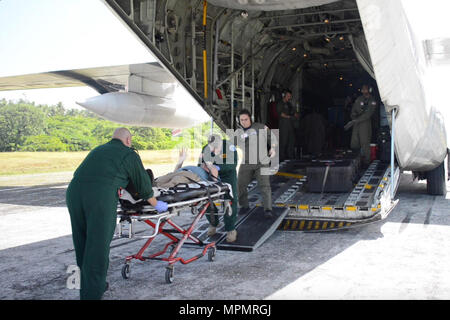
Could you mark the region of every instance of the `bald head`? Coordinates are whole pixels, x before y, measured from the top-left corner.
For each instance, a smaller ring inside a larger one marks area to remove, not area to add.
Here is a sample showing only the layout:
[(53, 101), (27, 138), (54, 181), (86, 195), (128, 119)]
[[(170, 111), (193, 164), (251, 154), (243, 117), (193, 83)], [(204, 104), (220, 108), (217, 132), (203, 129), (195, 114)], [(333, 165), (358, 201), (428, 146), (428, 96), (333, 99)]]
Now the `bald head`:
[(116, 129), (113, 134), (113, 139), (119, 139), (125, 145), (129, 147), (131, 147), (131, 136), (132, 138), (130, 131), (126, 128), (122, 127)]

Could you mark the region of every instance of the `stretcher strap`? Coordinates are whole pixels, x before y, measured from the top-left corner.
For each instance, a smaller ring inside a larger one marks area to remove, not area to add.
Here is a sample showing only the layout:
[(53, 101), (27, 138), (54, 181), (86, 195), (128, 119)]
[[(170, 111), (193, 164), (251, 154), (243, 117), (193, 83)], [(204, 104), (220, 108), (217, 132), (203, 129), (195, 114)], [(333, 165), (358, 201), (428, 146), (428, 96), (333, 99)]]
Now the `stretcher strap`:
[[(212, 225), (215, 225), (214, 207), (215, 207), (211, 197), (209, 187), (207, 186), (202, 185), (192, 179), (188, 177), (186, 177), (187, 179), (196, 184), (200, 186), (201, 189), (205, 189), (208, 198), (209, 204), (211, 210), (208, 213), (210, 217), (210, 221)], [(210, 176), (211, 178), (211, 173)]]

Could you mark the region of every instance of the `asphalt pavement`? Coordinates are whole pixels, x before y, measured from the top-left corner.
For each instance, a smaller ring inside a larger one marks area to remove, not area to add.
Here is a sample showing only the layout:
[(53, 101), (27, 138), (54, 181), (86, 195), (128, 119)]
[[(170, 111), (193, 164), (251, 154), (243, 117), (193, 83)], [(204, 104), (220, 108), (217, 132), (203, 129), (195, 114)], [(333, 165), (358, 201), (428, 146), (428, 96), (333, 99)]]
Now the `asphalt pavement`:
[[(108, 278), (110, 289), (103, 295), (106, 300), (258, 300), (266, 299), (285, 300), (297, 299), (308, 300), (370, 300), (450, 299), (450, 251), (450, 202), (447, 197), (427, 195), (425, 182), (413, 182), (411, 174), (407, 172), (402, 174), (396, 198), (400, 200), (397, 206), (384, 221), (341, 231), (308, 233), (297, 231), (277, 231), (260, 247), (253, 252), (217, 251), (215, 261), (211, 262), (205, 257), (186, 265), (179, 263), (175, 265), (174, 282), (168, 285), (165, 280), (166, 263), (161, 261), (132, 262), (130, 279), (123, 279), (121, 273), (126, 256), (136, 253), (141, 247), (144, 240), (130, 239), (117, 239), (112, 242)], [(0, 186), (0, 300), (76, 300), (79, 296), (78, 290), (70, 289), (71, 267), (76, 264), (71, 235), (70, 221), (64, 199), (67, 183), (62, 181), (45, 185), (27, 186)], [(181, 256), (188, 258), (199, 253), (198, 249), (183, 247)], [(181, 215), (176, 222), (182, 225), (190, 224), (192, 215)], [(167, 240), (163, 237), (156, 237), (154, 247), (162, 246)], [(148, 230), (145, 225), (138, 225), (137, 232)]]

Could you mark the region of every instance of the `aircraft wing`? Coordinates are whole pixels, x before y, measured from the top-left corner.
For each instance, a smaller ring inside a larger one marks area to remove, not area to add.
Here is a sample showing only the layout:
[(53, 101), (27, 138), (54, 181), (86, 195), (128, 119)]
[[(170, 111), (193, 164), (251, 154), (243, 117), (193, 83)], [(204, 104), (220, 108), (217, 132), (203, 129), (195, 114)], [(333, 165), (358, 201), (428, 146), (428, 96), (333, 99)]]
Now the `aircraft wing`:
[(129, 76), (136, 76), (151, 80), (158, 82), (171, 83), (175, 83), (175, 78), (162, 68), (156, 61), (152, 63), (112, 66), (108, 66), (92, 68), (54, 71), (42, 73), (12, 76), (0, 77), (0, 91), (51, 88), (86, 86), (91, 87), (101, 94), (118, 91), (124, 91), (128, 84)]
[(187, 128), (210, 119), (195, 99), (191, 97), (179, 83), (177, 79), (157, 62), (148, 63), (100, 67), (80, 69), (54, 71), (34, 74), (0, 77), (0, 91), (46, 88), (89, 86), (101, 94), (77, 103), (87, 109), (91, 110), (106, 119), (120, 123), (131, 125), (173, 128)]

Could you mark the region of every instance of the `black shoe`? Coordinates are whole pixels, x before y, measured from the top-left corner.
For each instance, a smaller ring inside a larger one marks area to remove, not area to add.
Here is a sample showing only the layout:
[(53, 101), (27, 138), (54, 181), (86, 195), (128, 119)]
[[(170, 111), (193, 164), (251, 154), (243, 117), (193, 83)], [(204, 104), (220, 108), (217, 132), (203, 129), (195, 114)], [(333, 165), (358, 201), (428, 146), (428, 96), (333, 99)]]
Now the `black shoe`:
[(240, 207), (240, 211), (239, 209), (238, 215), (242, 215), (246, 214), (249, 210), (251, 208), (247, 207), (242, 207), (241, 209)]
[(272, 210), (265, 210), (264, 214), (265, 218), (273, 218), (274, 216), (272, 212)]

